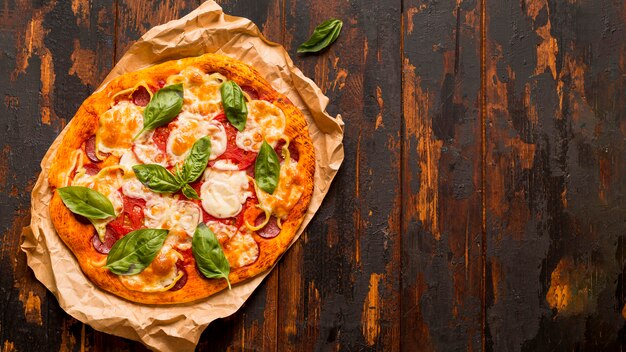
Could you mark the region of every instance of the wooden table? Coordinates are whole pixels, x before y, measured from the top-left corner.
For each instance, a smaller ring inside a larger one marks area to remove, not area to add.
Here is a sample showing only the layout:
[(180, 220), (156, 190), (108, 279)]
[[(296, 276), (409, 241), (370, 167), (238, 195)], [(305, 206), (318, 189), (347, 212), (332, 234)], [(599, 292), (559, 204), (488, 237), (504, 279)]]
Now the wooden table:
[[(227, 13), (252, 19), (269, 39), (285, 45), (296, 63), (332, 99), (328, 111), (345, 117), (345, 161), (321, 209), (301, 238), (238, 313), (210, 325), (201, 338), (199, 350), (414, 350), (458, 351), (617, 350), (626, 344), (625, 306), (626, 281), (626, 6), (622, 1), (596, 0), (321, 1), (307, 0), (220, 1)], [(1, 7), (0, 114), (0, 351), (84, 351), (144, 350), (140, 344), (94, 331), (61, 311), (55, 298), (35, 279), (19, 249), (21, 228), (29, 223), (30, 193), (39, 171), (39, 161), (53, 140), (132, 42), (151, 27), (186, 14), (198, 5), (198, 1), (4, 0)], [(331, 16), (345, 21), (340, 40), (320, 56), (299, 56), (294, 52), (317, 24)]]

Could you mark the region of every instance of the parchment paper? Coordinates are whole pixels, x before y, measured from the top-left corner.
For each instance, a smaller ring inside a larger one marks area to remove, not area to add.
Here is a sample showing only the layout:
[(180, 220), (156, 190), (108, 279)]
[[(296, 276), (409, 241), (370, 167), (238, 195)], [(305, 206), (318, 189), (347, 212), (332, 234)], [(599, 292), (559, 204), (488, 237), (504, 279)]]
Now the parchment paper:
[[(41, 163), (42, 171), (32, 193), (32, 218), (30, 227), (24, 229), (22, 249), (27, 255), (27, 261), (37, 277), (57, 298), (61, 307), (70, 315), (100, 331), (140, 341), (152, 349), (162, 351), (193, 351), (202, 332), (213, 320), (230, 315), (237, 311), (269, 272), (234, 286), (231, 292), (226, 290), (205, 300), (183, 305), (155, 306), (132, 303), (96, 288), (82, 273), (75, 258), (56, 233), (50, 219), (48, 205), (51, 198), (51, 191), (47, 181), (50, 163), (66, 130), (67, 126), (51, 146)], [(114, 77), (168, 60), (199, 55), (209, 52), (221, 53), (252, 65), (280, 92), (286, 95), (306, 115), (316, 154), (316, 165), (314, 193), (304, 221), (296, 237), (298, 238), (319, 207), (344, 157), (343, 144), (343, 123), (340, 116), (333, 118), (325, 112), (328, 101), (316, 84), (297, 69), (283, 47), (265, 39), (256, 26), (248, 19), (226, 15), (214, 1), (208, 1), (183, 18), (152, 28), (126, 52), (101, 85), (99, 90)]]

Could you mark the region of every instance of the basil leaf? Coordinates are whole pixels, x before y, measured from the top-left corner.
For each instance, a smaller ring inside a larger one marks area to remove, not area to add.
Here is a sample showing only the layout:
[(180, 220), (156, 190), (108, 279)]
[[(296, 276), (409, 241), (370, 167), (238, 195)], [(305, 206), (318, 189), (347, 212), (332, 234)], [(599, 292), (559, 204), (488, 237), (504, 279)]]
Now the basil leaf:
[(142, 164), (140, 165), (136, 165), (132, 167), (137, 179), (148, 188), (153, 191), (159, 193), (173, 193), (179, 190), (183, 185), (180, 180), (161, 165), (153, 164)]
[(278, 184), (280, 172), (280, 165), (278, 157), (273, 148), (264, 140), (257, 156), (255, 163), (255, 180), (260, 189), (272, 195)]
[(185, 184), (182, 188), (182, 192), (187, 198), (191, 199), (195, 199), (200, 200), (200, 198), (197, 193), (192, 187), (187, 184)]
[(230, 282), (228, 276), (230, 272), (230, 266), (225, 256), (222, 248), (216, 236), (204, 223), (200, 223), (196, 229), (192, 241), (192, 252), (199, 270), (206, 278), (223, 278), (227, 281), (229, 289), (231, 288)]
[(210, 139), (207, 135), (206, 137), (201, 138), (194, 143), (188, 156), (185, 158), (180, 176), (183, 181), (187, 183), (194, 182), (205, 171), (211, 152), (211, 144)]
[(222, 104), (224, 108), (226, 116), (229, 121), (237, 130), (242, 131), (244, 130), (246, 124), (248, 111), (241, 88), (233, 81), (226, 81), (220, 86)]
[(140, 229), (129, 233), (114, 244), (108, 254), (105, 267), (115, 274), (120, 275), (132, 275), (140, 273), (152, 262), (163, 245), (169, 231), (162, 229)]
[(112, 204), (107, 197), (95, 190), (86, 187), (74, 186), (69, 186), (56, 189), (65, 205), (75, 214), (81, 215), (89, 219), (104, 219), (110, 217), (115, 217), (115, 212)]
[(170, 85), (162, 88), (156, 92), (143, 111), (143, 129), (133, 138), (136, 138), (144, 132), (164, 125), (168, 123), (181, 112), (183, 101), (183, 89), (182, 82), (178, 84)]
[(341, 31), (343, 24), (341, 20), (335, 19), (330, 19), (323, 22), (323, 23), (316, 27), (313, 33), (309, 39), (298, 47), (297, 52), (300, 53), (309, 53), (318, 52), (329, 46), (331, 44), (337, 39)]

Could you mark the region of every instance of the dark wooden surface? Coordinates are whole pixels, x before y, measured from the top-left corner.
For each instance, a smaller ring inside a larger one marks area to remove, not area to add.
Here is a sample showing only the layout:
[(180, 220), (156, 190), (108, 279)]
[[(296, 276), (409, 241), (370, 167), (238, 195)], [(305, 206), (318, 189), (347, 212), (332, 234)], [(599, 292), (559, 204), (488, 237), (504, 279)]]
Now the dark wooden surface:
[[(227, 13), (252, 19), (269, 39), (285, 45), (297, 65), (331, 98), (329, 113), (344, 115), (346, 158), (321, 209), (303, 235), (239, 312), (211, 324), (202, 336), (198, 350), (353, 350), (524, 351), (621, 350), (626, 342), (626, 5), (622, 1), (596, 0), (318, 1), (308, 0), (219, 0)], [(0, 351), (145, 351), (139, 343), (100, 333), (68, 316), (33, 275), (19, 249), (21, 228), (29, 223), (29, 196), (39, 170), (39, 162), (52, 141), (132, 42), (151, 27), (186, 14), (198, 5), (198, 1), (74, 0), (3, 0), (0, 5)], [(333, 16), (345, 21), (341, 37), (331, 48), (318, 56), (297, 56), (294, 51), (319, 22)]]

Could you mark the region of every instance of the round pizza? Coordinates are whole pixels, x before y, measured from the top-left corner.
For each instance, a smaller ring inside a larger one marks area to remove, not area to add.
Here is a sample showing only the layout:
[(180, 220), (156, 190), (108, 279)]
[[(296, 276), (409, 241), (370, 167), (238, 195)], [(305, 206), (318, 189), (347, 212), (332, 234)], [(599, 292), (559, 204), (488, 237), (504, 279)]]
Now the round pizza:
[(74, 117), (54, 157), (48, 180), (54, 191), (49, 207), (52, 221), (60, 237), (73, 253), (86, 276), (100, 288), (131, 301), (149, 304), (167, 304), (188, 302), (204, 298), (269, 269), (289, 246), (302, 222), (312, 195), (315, 164), (315, 156), (306, 121), (301, 111), (283, 95), (275, 91), (257, 71), (242, 62), (217, 54), (206, 54), (202, 56), (170, 61), (120, 76), (85, 100)]

